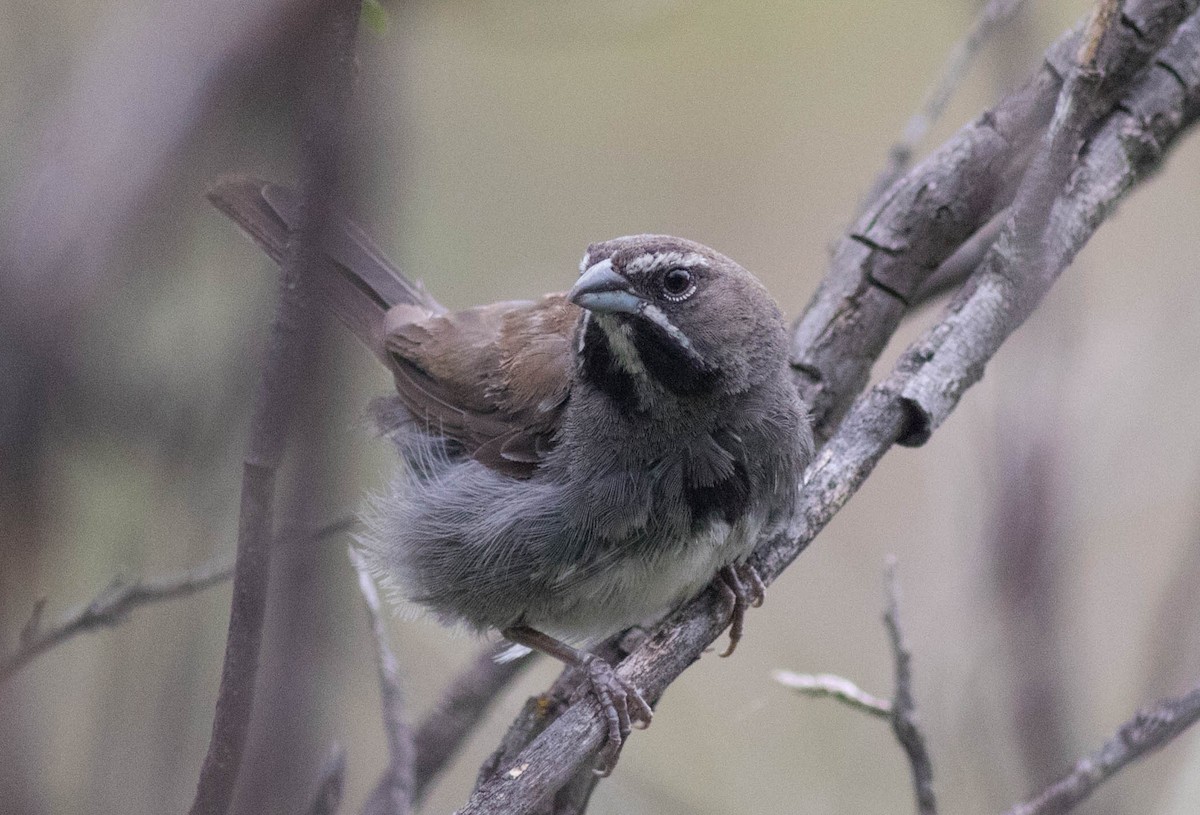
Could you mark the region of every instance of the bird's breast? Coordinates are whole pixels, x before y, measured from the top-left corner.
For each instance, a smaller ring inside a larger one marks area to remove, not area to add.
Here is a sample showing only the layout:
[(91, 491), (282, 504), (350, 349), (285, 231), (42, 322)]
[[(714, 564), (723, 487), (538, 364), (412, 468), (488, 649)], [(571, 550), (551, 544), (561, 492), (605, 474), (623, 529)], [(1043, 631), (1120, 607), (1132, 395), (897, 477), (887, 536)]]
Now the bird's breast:
[(746, 557), (752, 550), (766, 519), (760, 513), (749, 513), (732, 525), (716, 518), (695, 532), (653, 548), (608, 559), (581, 580), (577, 574), (565, 573), (563, 582), (571, 587), (558, 596), (571, 599), (553, 613), (554, 619), (543, 623), (558, 635), (577, 641), (608, 634), (630, 626), (651, 621), (680, 603), (696, 595), (710, 582), (721, 567)]

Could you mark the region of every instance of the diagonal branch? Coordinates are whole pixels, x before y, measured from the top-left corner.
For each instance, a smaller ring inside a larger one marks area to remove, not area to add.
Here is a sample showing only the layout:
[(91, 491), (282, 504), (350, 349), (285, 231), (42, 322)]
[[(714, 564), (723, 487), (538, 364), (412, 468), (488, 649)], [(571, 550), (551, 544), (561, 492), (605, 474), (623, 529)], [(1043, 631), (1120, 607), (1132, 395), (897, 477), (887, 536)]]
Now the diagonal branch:
[[(759, 547), (756, 566), (768, 583), (790, 564), (866, 479), (884, 453), (899, 439), (918, 444), (955, 405), (1002, 341), (1019, 324), (1009, 319), (1029, 297), (1038, 300), (1039, 292), (1003, 292), (991, 299), (991, 308), (960, 317), (962, 297), (944, 318), (902, 357), (890, 376), (858, 398), (809, 468), (799, 498), (799, 511), (785, 534)], [(1048, 286), (1109, 213), (1118, 199), (1160, 164), (1165, 151), (1200, 113), (1200, 70), (1196, 69), (1197, 18), (1193, 16), (1086, 144), (1069, 188), (1054, 198), (1048, 231), (1056, 237), (1045, 256), (1038, 284)], [(477, 788), (462, 813), (526, 812), (559, 788), (598, 747), (604, 733), (594, 702), (583, 700), (573, 705), (507, 766), (521, 768), (517, 775), (502, 771)], [(618, 667), (618, 672), (639, 687), (652, 701), (715, 640), (727, 620), (719, 597), (709, 590), (686, 605)], [(1109, 31), (1097, 55), (1099, 97), (1112, 92), (1109, 87), (1129, 66), (1127, 46), (1142, 54), (1141, 45), (1128, 45), (1127, 22)], [(1155, 7), (1160, 14), (1140, 33), (1167, 38), (1196, 4)], [(950, 396), (938, 404), (939, 414), (928, 412), (914, 396), (933, 392), (936, 383)], [(828, 418), (844, 395), (830, 394), (816, 414), (819, 420)], [(909, 387), (914, 383), (928, 384), (930, 389)], [(1165, 23), (1163, 15), (1180, 14)]]
[[(868, 379), (870, 370), (934, 269), (1011, 201), (1040, 136), (1050, 119), (1064, 78), (1069, 72), (1080, 34), (1078, 28), (1060, 37), (1046, 53), (1044, 64), (1031, 79), (935, 150), (868, 208), (834, 250), (829, 271), (793, 331), (792, 362), (799, 390), (813, 411), (817, 439), (828, 439)], [(1106, 80), (1099, 89), (1101, 99), (1108, 105), (1118, 100), (1132, 78), (1167, 41), (1184, 18), (1196, 11), (1197, 0), (1130, 0), (1099, 57)]]
[(1034, 798), (1010, 809), (1007, 815), (1061, 815), (1068, 812), (1085, 799), (1101, 784), (1129, 764), (1159, 749), (1200, 720), (1200, 685), (1183, 696), (1163, 700), (1137, 713), (1134, 718), (1122, 725), (1110, 740), (1093, 753), (1080, 759), (1072, 771)]
[(527, 658), (499, 661), (496, 656), (504, 648), (488, 645), (476, 656), (449, 686), (434, 709), (417, 729), (413, 737), (414, 746), (413, 793), (414, 803), (419, 803), (427, 789), (457, 752), (499, 694), (534, 660), (532, 654)]

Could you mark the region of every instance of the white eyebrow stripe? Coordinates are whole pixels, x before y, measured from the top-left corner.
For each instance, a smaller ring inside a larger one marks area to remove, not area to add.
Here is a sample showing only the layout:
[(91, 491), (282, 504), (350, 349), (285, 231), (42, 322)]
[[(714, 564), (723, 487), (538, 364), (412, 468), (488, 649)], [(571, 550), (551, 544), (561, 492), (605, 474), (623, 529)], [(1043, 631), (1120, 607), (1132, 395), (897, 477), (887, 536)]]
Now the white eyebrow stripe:
[(683, 252), (675, 250), (662, 252), (648, 253), (634, 258), (624, 265), (624, 272), (629, 273), (643, 273), (651, 270), (671, 268), (690, 268), (706, 265), (706, 260), (702, 255), (696, 252)]

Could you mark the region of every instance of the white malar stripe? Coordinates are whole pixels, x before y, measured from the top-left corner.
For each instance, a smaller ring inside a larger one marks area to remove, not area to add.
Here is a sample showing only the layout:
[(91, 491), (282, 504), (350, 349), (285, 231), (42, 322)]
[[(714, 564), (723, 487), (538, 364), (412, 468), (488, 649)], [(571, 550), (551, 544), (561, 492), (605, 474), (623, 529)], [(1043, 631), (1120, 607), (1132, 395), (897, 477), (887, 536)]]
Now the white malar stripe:
[(672, 251), (649, 253), (634, 258), (624, 265), (624, 272), (629, 273), (643, 273), (654, 270), (673, 268), (681, 268), (688, 269), (704, 265), (706, 262), (703, 256), (695, 252)]
[(643, 379), (647, 378), (647, 371), (632, 340), (632, 329), (629, 325), (603, 315), (594, 315), (606, 335), (611, 349), (616, 360), (627, 373)]
[(585, 347), (585, 340), (592, 313), (587, 310), (583, 310), (583, 317), (578, 330), (578, 337), (576, 350), (577, 354), (582, 354)]
[(641, 314), (663, 329), (676, 343), (694, 359), (703, 364), (704, 360), (699, 353), (695, 350), (687, 336), (670, 321), (662, 310), (655, 305), (648, 303), (641, 308)]

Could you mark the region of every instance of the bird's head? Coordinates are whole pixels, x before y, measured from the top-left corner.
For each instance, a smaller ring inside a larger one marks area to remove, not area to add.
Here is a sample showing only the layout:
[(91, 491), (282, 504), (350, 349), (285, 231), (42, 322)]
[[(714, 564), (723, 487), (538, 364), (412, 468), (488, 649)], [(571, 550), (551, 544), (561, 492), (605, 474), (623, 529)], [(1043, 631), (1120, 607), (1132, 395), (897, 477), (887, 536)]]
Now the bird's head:
[(786, 334), (780, 311), (762, 284), (733, 260), (691, 240), (659, 235), (636, 235), (590, 245), (581, 262), (581, 275), (567, 298), (585, 310), (579, 329), (578, 347), (584, 375), (609, 393), (648, 393), (657, 386), (684, 398), (715, 392), (736, 393), (754, 386), (763, 376), (775, 376), (786, 357)]

